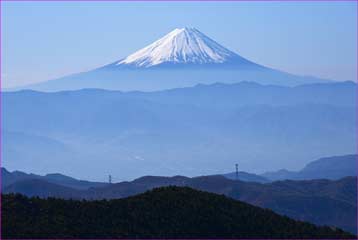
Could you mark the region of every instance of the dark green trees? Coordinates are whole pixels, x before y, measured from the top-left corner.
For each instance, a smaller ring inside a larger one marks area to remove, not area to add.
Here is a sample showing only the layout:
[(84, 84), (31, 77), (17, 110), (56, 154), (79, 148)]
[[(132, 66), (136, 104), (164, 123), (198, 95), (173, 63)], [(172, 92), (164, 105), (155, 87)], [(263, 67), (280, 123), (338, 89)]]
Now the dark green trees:
[(21, 195), (2, 195), (2, 228), (3, 238), (353, 238), (353, 236), (340, 230), (327, 227), (318, 227), (308, 223), (296, 221), (286, 217), (278, 215), (269, 210), (263, 209), (219, 195), (195, 190), (185, 187), (168, 187), (155, 189), (146, 193), (124, 199), (95, 201), (77, 201), (71, 200), (28, 198)]

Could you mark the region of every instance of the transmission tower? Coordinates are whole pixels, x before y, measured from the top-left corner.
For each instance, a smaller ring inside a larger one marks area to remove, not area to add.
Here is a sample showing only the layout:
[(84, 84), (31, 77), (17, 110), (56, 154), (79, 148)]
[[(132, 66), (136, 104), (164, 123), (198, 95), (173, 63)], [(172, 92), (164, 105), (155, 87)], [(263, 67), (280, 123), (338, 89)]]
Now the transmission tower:
[(236, 180), (238, 180), (238, 164), (235, 164), (236, 172)]

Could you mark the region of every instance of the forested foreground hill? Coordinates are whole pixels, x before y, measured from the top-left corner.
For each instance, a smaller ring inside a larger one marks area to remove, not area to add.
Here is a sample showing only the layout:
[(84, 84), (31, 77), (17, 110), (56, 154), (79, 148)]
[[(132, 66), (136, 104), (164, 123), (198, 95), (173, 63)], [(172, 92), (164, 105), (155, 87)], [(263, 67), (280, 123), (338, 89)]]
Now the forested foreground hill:
[(354, 236), (339, 229), (327, 227), (318, 227), (312, 224), (298, 221), (276, 214), (270, 210), (263, 209), (216, 194), (196, 190), (186, 187), (166, 187), (155, 189), (139, 195), (123, 199), (94, 201), (85, 201), (65, 200), (50, 198), (46, 199), (30, 198), (20, 195), (9, 194), (2, 196), (2, 230), (3, 238), (297, 238), (354, 238)]

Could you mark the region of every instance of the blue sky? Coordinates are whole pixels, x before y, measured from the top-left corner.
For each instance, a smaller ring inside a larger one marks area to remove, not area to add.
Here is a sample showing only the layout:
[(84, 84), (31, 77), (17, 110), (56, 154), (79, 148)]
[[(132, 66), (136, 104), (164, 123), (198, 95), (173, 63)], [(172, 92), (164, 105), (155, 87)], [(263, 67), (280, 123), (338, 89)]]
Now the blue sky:
[(339, 80), (355, 80), (357, 63), (357, 12), (356, 2), (223, 2), (131, 2), (2, 2), (2, 53), (2, 87), (13, 87), (46, 80), (91, 69), (120, 59), (157, 39), (175, 28), (187, 26), (196, 28), (226, 47), (257, 63), (292, 73), (303, 75), (310, 75)]

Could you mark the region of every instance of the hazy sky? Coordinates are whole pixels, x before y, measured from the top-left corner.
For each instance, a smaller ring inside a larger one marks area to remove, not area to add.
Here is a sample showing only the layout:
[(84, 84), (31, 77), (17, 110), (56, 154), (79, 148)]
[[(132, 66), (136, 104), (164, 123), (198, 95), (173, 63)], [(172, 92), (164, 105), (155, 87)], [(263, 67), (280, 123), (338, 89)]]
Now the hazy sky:
[(2, 2), (2, 33), (2, 87), (11, 87), (50, 79), (73, 73), (91, 69), (120, 59), (164, 35), (175, 28), (187, 26), (195, 27), (224, 46), (257, 63), (292, 73), (303, 75), (311, 75), (339, 80), (355, 80), (357, 61), (357, 2), (304, 2), (300, 3), (290, 2), (226, 2), (222, 3), (204, 2), (151, 2), (147, 3), (137, 2)]

